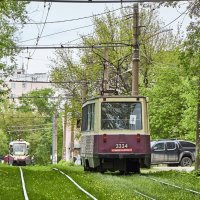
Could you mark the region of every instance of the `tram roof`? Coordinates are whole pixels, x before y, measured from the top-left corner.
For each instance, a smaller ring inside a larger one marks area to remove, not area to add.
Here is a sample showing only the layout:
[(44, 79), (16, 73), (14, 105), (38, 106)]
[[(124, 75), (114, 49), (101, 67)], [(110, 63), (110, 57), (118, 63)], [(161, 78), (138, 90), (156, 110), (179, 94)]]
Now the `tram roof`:
[(98, 99), (109, 98), (109, 99), (112, 98), (117, 98), (115, 99), (119, 98), (120, 99), (125, 98), (129, 99), (134, 98), (138, 99), (142, 98), (146, 99), (148, 97), (142, 96), (121, 96), (118, 95), (114, 96), (99, 96), (90, 98), (86, 100), (83, 104), (87, 103), (86, 102)]
[(29, 145), (29, 142), (22, 140), (14, 140), (16, 141), (11, 141), (10, 144), (11, 145), (18, 143), (24, 144), (24, 143), (28, 145)]

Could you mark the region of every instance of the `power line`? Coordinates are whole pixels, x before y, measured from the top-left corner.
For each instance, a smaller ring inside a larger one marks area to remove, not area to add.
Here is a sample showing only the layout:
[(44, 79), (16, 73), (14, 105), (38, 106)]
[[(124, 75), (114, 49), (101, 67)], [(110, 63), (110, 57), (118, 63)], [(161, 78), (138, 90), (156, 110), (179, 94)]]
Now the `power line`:
[[(18, 116), (14, 117), (16, 116), (11, 116), (11, 118), (20, 118), (24, 119), (22, 118), (26, 119), (30, 119), (43, 118), (50, 118), (50, 116), (46, 117), (43, 116), (39, 117), (38, 116), (32, 117), (22, 117)], [(5, 115), (5, 114), (4, 113), (4, 115)]]
[(73, 97), (66, 97), (56, 96), (58, 97), (54, 96), (56, 97), (50, 96), (19, 96), (17, 97), (7, 97), (10, 99), (19, 99), (28, 98), (26, 99), (33, 98), (50, 98), (54, 99), (59, 98), (66, 99), (70, 99)]
[[(165, 2), (165, 0), (30, 0), (33, 2), (46, 2), (63, 3), (132, 3), (137, 2), (137, 3), (154, 2)], [(184, 0), (168, 0), (169, 2), (172, 1), (186, 1)], [(19, 1), (28, 1), (26, 0), (16, 0)]]
[(46, 124), (33, 125), (19, 126), (8, 126), (8, 128), (14, 128), (27, 127), (34, 127), (43, 126), (52, 125), (52, 123), (50, 123)]
[[(45, 20), (42, 28), (41, 32), (38, 33), (38, 36), (36, 42), (36, 46), (38, 46), (39, 42), (39, 41), (41, 38), (45, 27), (48, 16), (52, 5), (52, 3), (49, 3), (49, 5)], [(35, 53), (36, 49), (35, 49), (31, 56), (30, 55), (28, 59), (31, 59), (29, 58), (33, 57), (34, 53)]]
[(50, 128), (41, 128), (33, 129), (29, 129), (15, 130), (8, 130), (8, 132), (19, 132), (32, 131), (43, 130), (47, 130), (52, 129), (52, 127)]
[[(40, 37), (41, 38), (48, 37), (59, 34), (72, 31), (77, 30), (84, 28), (87, 28), (93, 26), (93, 24), (88, 25), (75, 28), (69, 29), (54, 33), (45, 35)], [(25, 40), (19, 42), (21, 43), (25, 43), (23, 42), (31, 41), (36, 39), (38, 38), (32, 38), (30, 39)]]
[[(99, 48), (103, 48), (107, 47), (105, 48), (121, 47), (125, 47), (132, 46), (131, 44), (119, 43), (118, 44), (110, 45), (97, 45), (81, 46), (62, 46), (64, 45), (58, 46), (16, 46), (15, 49), (28, 49), (26, 50), (33, 49), (90, 49)], [(14, 49), (13, 47), (12, 49)]]
[[(90, 24), (88, 25), (87, 25), (79, 27), (74, 28), (61, 31), (50, 34), (45, 35), (39, 38), (41, 38), (48, 37), (59, 34), (72, 31), (77, 30), (84, 28), (86, 28), (94, 26), (94, 24)], [(25, 40), (19, 42), (21, 43), (25, 43), (23, 42), (31, 41), (36, 39), (38, 38), (32, 38), (30, 39)], [(114, 19), (119, 19), (122, 17), (117, 17)], [(117, 21), (116, 24), (118, 23)]]
[[(63, 20), (52, 21), (46, 22), (46, 24), (61, 23), (65, 22), (69, 22), (81, 20), (90, 18), (95, 17), (106, 14), (120, 10), (126, 8), (131, 7), (129, 6), (125, 7), (121, 8), (121, 7), (117, 9), (112, 10), (101, 13), (88, 16), (77, 18), (75, 18)], [(24, 23), (25, 25), (28, 24), (26, 25), (33, 24), (42, 24), (45, 22), (27, 22), (29, 23)]]
[(84, 83), (90, 83), (87, 81), (58, 81), (60, 82), (56, 81), (25, 81), (27, 80), (23, 81), (13, 80), (9, 80), (9, 82), (15, 82), (30, 83), (53, 83), (57, 84), (62, 83), (74, 83), (72, 84), (77, 83), (81, 83), (79, 84)]
[[(187, 15), (189, 11), (189, 9), (186, 9), (185, 11), (180, 14), (180, 15), (170, 22), (162, 27), (160, 28), (162, 29), (170, 25), (180, 18), (182, 15), (186, 14)], [(191, 6), (190, 7), (191, 9)]]

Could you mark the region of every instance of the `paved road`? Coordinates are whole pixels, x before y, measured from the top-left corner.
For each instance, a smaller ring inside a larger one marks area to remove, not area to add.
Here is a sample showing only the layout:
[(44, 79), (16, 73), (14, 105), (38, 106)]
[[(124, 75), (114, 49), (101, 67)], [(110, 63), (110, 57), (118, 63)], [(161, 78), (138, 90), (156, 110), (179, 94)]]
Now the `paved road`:
[(156, 171), (167, 171), (174, 170), (181, 171), (192, 172), (190, 171), (194, 170), (194, 166), (190, 167), (182, 167), (178, 166), (180, 167), (175, 167), (161, 166), (153, 166), (151, 169), (151, 170)]

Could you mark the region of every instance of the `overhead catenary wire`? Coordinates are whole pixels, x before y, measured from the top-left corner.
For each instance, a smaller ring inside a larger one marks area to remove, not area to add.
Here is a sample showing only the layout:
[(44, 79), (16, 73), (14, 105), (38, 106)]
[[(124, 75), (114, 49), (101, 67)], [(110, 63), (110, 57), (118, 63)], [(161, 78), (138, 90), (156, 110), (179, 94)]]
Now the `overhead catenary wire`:
[[(30, 117), (16, 116), (11, 116), (11, 118), (16, 118), (20, 119), (18, 118), (26, 119), (30, 119), (43, 118), (50, 118), (50, 116), (46, 117), (48, 116), (40, 116)], [(5, 115), (4, 113), (3, 115)], [(8, 116), (8, 115), (7, 114), (7, 116)]]
[[(62, 23), (67, 22), (79, 21), (80, 20), (91, 18), (99, 16), (110, 13), (120, 10), (125, 9), (123, 8), (128, 8), (131, 6), (125, 6), (127, 7), (122, 7), (112, 10), (111, 10), (104, 12), (88, 16), (76, 18), (62, 20), (52, 21), (47, 21), (46, 24)], [(45, 22), (24, 22), (26, 23), (22, 23), (26, 25), (27, 23), (27, 25), (32, 24), (42, 24)]]
[(46, 49), (90, 49), (99, 48), (103, 48), (107, 47), (105, 48), (121, 47), (128, 47), (132, 46), (132, 44), (118, 43), (120, 44), (100, 45), (91, 45), (85, 46), (81, 45), (77, 46), (62, 46), (64, 45), (60, 46), (17, 46), (13, 48), (18, 49), (25, 49), (29, 50), (30, 49), (41, 49), (45, 50)]
[(48, 130), (53, 128), (51, 127), (47, 128), (43, 128), (31, 129), (27, 129), (13, 130), (8, 130), (8, 132), (22, 132), (31, 131), (44, 130)]
[(8, 128), (20, 128), (23, 127), (21, 128), (26, 127), (32, 127), (45, 126), (52, 125), (52, 123), (46, 123), (48, 124), (43, 124), (33, 125), (19, 126), (8, 126)]
[[(41, 38), (45, 27), (48, 16), (52, 5), (52, 3), (49, 3), (49, 5), (45, 20), (43, 26), (41, 30), (38, 34), (38, 36), (36, 40), (36, 47), (39, 43), (39, 41)], [(30, 58), (33, 57), (34, 54), (36, 50), (35, 49), (31, 56), (29, 56)]]
[[(87, 28), (93, 26), (93, 24), (89, 24), (91, 25), (87, 25), (74, 28), (61, 31), (50, 34), (45, 35), (40, 37), (40, 38), (44, 38), (52, 36), (63, 33), (72, 31), (77, 30), (84, 28)], [(19, 42), (22, 43), (34, 40), (37, 38), (30, 38), (32, 39), (29, 39), (25, 40)]]
[(52, 96), (18, 96), (16, 97), (7, 97), (10, 99), (17, 99), (30, 98), (44, 98), (45, 99), (50, 98), (54, 99), (59, 98), (66, 99), (70, 99), (73, 97), (68, 97), (54, 96), (56, 97)]
[[(90, 27), (94, 25), (92, 24), (90, 24), (90, 25), (78, 27), (76, 28), (69, 29), (62, 31), (57, 32), (50, 34), (45, 35), (40, 37), (41, 38), (48, 37), (59, 34), (66, 32), (67, 32), (80, 29)], [(183, 12), (177, 17), (167, 24), (160, 28), (160, 30), (164, 29), (165, 28), (173, 23), (180, 18), (183, 14), (187, 14), (189, 11), (189, 9), (187, 9)], [(75, 39), (68, 42), (63, 43), (65, 44), (68, 44), (72, 42), (76, 41), (83, 38), (85, 36), (81, 36), (81, 37)], [(29, 39), (25, 40), (19, 42), (22, 43), (29, 41), (35, 40), (37, 38), (30, 38), (32, 39)], [(89, 34), (85, 35), (87, 36), (92, 35), (93, 33)]]
[[(50, 34), (45, 35), (40, 37), (40, 38), (44, 38), (52, 36), (59, 34), (62, 34), (63, 33), (72, 31), (81, 29), (91, 27), (95, 25), (93, 24), (88, 24), (90, 25), (86, 25), (74, 28), (61, 31)], [(18, 42), (21, 43), (22, 43), (30, 41), (37, 39), (38, 38), (32, 38)], [(114, 19), (119, 19), (122, 17), (117, 17)]]
[(82, 84), (80, 83), (89, 83), (89, 81), (80, 81), (82, 80), (78, 81), (79, 80), (75, 81), (32, 81), (24, 80), (26, 81), (20, 80), (21, 81), (17, 80), (11, 80), (13, 79), (9, 80), (9, 82), (15, 82), (30, 83), (48, 83), (46, 84), (52, 83), (50, 84), (54, 83), (56, 84), (60, 83), (58, 84), (67, 83), (72, 83), (73, 84), (78, 83)]

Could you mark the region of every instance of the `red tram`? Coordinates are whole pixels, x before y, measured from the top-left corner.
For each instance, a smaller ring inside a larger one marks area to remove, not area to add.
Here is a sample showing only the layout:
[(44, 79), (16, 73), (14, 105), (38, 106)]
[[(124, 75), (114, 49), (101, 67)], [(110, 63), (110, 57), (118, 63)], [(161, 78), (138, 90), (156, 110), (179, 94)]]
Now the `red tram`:
[(17, 140), (9, 143), (9, 150), (10, 154), (4, 157), (4, 162), (11, 165), (27, 165), (31, 164), (31, 158), (29, 154), (28, 156), (28, 152), (30, 144), (28, 142), (21, 140)]
[(110, 171), (131, 172), (140, 173), (140, 167), (150, 167), (151, 158), (150, 143), (150, 139), (147, 109), (147, 99), (141, 96), (133, 97), (107, 96), (102, 96), (91, 99), (85, 102), (82, 109), (82, 125), (81, 129), (82, 133), (81, 140), (81, 155), (82, 165), (84, 166), (84, 170), (89, 171), (99, 171), (101, 172)]

